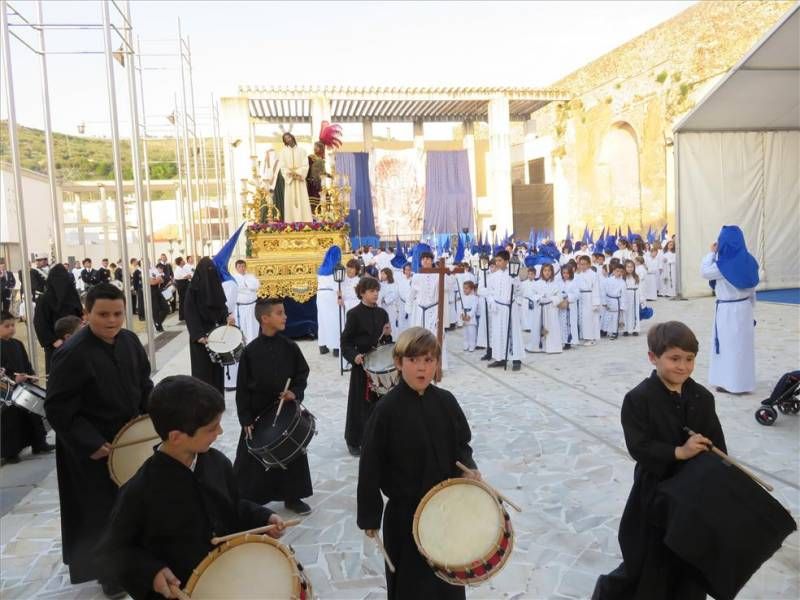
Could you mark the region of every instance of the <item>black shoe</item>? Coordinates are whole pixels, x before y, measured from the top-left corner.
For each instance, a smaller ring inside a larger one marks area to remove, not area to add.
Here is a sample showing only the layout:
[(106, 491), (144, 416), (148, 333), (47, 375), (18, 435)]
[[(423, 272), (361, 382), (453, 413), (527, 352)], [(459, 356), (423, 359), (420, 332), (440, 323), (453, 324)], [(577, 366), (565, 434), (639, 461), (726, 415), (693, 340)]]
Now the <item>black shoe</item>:
[(155, 331), (160, 332), (164, 332), (164, 329), (162, 325), (155, 325)]
[(333, 352), (333, 357), (339, 357), (340, 352), (339, 349), (333, 349), (332, 354)]
[(512, 371), (520, 371), (521, 369), (521, 361), (517, 360), (516, 360), (512, 362)]
[(628, 335), (629, 337), (629, 332), (623, 332), (623, 336), (627, 337)]
[(127, 595), (126, 591), (118, 584), (114, 582), (101, 583), (102, 592), (105, 596), (111, 600), (115, 600), (123, 598)]
[(630, 335), (635, 336), (639, 336), (639, 333), (638, 332), (634, 332)]
[(348, 445), (347, 447), (350, 454), (357, 457), (360, 456), (360, 448), (358, 447)]
[(17, 456), (13, 456), (9, 457), (0, 459), (0, 466), (2, 466), (6, 464), (17, 464), (21, 462), (21, 459)]
[(55, 446), (45, 442), (43, 445), (32, 449), (32, 454), (44, 454), (52, 452), (55, 448)]
[(490, 368), (505, 367), (506, 365), (506, 361), (504, 360), (497, 360), (492, 362), (487, 366)]
[(608, 336), (609, 338), (609, 340), (616, 340), (618, 336), (617, 334), (612, 334)]
[(600, 333), (600, 337), (603, 338), (607, 337), (608, 333), (604, 331), (601, 331)]
[(323, 345), (319, 347), (320, 354), (323, 355), (329, 353), (329, 351), (330, 351), (328, 347)]
[(288, 500), (283, 503), (286, 509), (291, 511), (298, 515), (309, 515), (312, 511), (311, 507), (306, 503), (299, 499), (293, 500)]
[(567, 350), (571, 349), (571, 344), (569, 343), (563, 345), (563, 350)]

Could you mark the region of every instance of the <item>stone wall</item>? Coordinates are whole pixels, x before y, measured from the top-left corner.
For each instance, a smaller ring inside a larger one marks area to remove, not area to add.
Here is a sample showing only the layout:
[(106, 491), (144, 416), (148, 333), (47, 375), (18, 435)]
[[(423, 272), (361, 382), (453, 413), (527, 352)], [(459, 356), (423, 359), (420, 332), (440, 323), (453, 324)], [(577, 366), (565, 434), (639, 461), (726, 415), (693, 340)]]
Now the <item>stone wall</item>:
[[(753, 47), (761, 38), (795, 3), (790, 1), (731, 1), (699, 2), (676, 16), (553, 84), (553, 88), (566, 89), (575, 96), (570, 102), (551, 104), (532, 115), (524, 151), (526, 160), (545, 156), (547, 180), (555, 185), (555, 231), (564, 231), (569, 223), (579, 232), (586, 223), (598, 231), (604, 226), (628, 225), (645, 232), (649, 225), (662, 226), (666, 221), (672, 231), (674, 222), (672, 167), (672, 128), (676, 121), (698, 103), (713, 85)], [(637, 155), (614, 155), (609, 132), (616, 128), (626, 132), (635, 140)], [(620, 182), (630, 175), (630, 169), (639, 176), (638, 197), (620, 194)]]

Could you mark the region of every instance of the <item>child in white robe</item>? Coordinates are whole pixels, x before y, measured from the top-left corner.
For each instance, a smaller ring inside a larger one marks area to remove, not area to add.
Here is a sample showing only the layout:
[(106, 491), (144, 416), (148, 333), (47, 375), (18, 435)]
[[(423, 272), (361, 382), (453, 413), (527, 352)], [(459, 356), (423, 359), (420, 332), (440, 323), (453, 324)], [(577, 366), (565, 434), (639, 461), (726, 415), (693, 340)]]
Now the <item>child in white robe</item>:
[(676, 250), (674, 240), (670, 240), (667, 244), (662, 255), (661, 291), (661, 295), (667, 297), (674, 297), (676, 293), (677, 276), (676, 269)]
[(646, 278), (644, 281), (644, 289), (643, 296), (647, 301), (656, 300), (658, 296), (659, 284), (661, 273), (661, 262), (658, 249), (652, 246), (650, 250), (645, 256), (644, 261), (646, 272)]
[(579, 338), (583, 345), (594, 345), (600, 337), (600, 325), (599, 314), (602, 303), (598, 274), (590, 268), (591, 259), (587, 256), (581, 256), (578, 260), (578, 272), (575, 276), (575, 280), (578, 285), (580, 296), (578, 302), (578, 322)]
[(618, 337), (620, 330), (620, 325), (624, 316), (623, 295), (626, 288), (626, 284), (623, 278), (624, 270), (623, 264), (615, 263), (613, 266), (612, 274), (607, 278), (604, 284), (604, 289), (606, 309), (604, 320), (603, 331), (607, 332), (609, 339), (614, 340)]
[(356, 293), (356, 287), (360, 279), (359, 273), (360, 265), (356, 259), (350, 259), (346, 265), (346, 276), (342, 284), (342, 293), (341, 304), (344, 308), (345, 315), (351, 309), (358, 305), (361, 302)]
[(533, 266), (526, 269), (527, 275), (526, 279), (522, 280), (520, 284), (520, 289), (521, 297), (519, 302), (521, 305), (521, 324), (524, 332), (531, 332), (534, 321), (535, 307), (535, 292), (536, 274)]
[(565, 265), (561, 269), (562, 285), (561, 300), (559, 304), (559, 316), (561, 328), (561, 337), (564, 351), (570, 349), (572, 345), (579, 343), (578, 322), (578, 300), (580, 296), (580, 291), (577, 280), (575, 281), (573, 268), (569, 265)]
[(468, 280), (464, 282), (462, 294), (460, 300), (460, 304), (462, 311), (460, 319), (463, 324), (464, 334), (464, 350), (468, 352), (474, 352), (477, 341), (478, 322), (476, 312), (479, 304), (477, 295), (475, 293), (476, 285), (471, 281)]
[(409, 300), (412, 272), (412, 268), (410, 264), (405, 264), (395, 279), (396, 280), (398, 296), (397, 304), (398, 312), (398, 326), (396, 331), (392, 337), (396, 337), (410, 326), (410, 317), (413, 313), (413, 307)]
[(629, 260), (624, 263), (625, 272), (624, 279), (626, 285), (622, 301), (623, 311), (624, 329), (623, 336), (631, 335), (638, 336), (640, 331), (640, 325), (639, 310), (642, 304), (640, 293), (640, 278), (636, 271), (634, 261)]
[(399, 297), (397, 285), (394, 281), (393, 270), (387, 267), (379, 270), (379, 279), (381, 283), (378, 300), (378, 305), (387, 312), (393, 333), (399, 328), (398, 318), (398, 303)]
[(558, 306), (562, 298), (561, 293), (562, 289), (560, 283), (555, 280), (555, 269), (553, 264), (544, 264), (541, 269), (540, 276), (534, 287), (538, 316), (536, 320), (540, 326), (531, 332), (531, 338), (525, 349), (529, 352), (562, 353), (562, 340)]

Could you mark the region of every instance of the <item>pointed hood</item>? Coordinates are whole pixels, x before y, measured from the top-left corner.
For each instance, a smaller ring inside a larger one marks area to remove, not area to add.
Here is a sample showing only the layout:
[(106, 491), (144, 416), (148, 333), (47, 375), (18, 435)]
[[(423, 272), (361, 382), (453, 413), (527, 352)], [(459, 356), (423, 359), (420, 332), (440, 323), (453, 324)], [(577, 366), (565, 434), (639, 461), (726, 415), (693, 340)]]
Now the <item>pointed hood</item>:
[(327, 250), (320, 266), (318, 269), (317, 274), (323, 276), (333, 275), (334, 267), (341, 262), (342, 256), (342, 252), (340, 247), (336, 245), (332, 245)]
[(743, 233), (739, 227), (734, 225), (727, 225), (722, 227), (717, 242), (717, 266), (726, 280), (739, 289), (753, 288), (759, 284), (759, 265), (756, 259), (751, 255), (747, 249)]
[(228, 265), (245, 223), (243, 223), (217, 253), (212, 260), (220, 277), (222, 282), (228, 281), (233, 279), (228, 269)]

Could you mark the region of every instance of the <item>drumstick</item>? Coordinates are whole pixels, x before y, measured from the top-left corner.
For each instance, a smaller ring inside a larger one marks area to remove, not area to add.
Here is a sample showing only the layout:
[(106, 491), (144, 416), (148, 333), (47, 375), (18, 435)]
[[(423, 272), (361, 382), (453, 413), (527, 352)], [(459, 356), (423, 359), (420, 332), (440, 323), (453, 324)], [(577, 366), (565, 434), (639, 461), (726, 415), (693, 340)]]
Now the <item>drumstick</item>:
[[(521, 508), (507, 497), (501, 493), (495, 488), (488, 483), (489, 482), (484, 481), (484, 483), (490, 487), (498, 498), (502, 501), (506, 503), (513, 508), (518, 512), (522, 512)], [(456, 464), (464, 473), (469, 474), (473, 472), (473, 470), (468, 468), (464, 464), (459, 461), (456, 461)]]
[(173, 595), (180, 600), (191, 600), (191, 597), (177, 586), (169, 584), (169, 588)]
[[(734, 459), (716, 447), (712, 444), (710, 450), (722, 458), (722, 459), (740, 470), (755, 482), (763, 487), (770, 492), (774, 490), (773, 486), (765, 482)], [(683, 427), (684, 431), (691, 436), (697, 434), (688, 427)]]
[(111, 446), (112, 450), (118, 449), (142, 443), (157, 440), (161, 438), (158, 436), (152, 436), (128, 441), (119, 443)]
[(273, 426), (275, 426), (277, 422), (278, 417), (282, 409), (283, 403), (284, 403), (283, 394), (285, 394), (289, 387), (291, 382), (291, 378), (288, 378), (280, 400), (276, 414), (273, 422)]
[[(265, 533), (277, 528), (277, 524), (272, 524), (263, 526), (218, 537), (213, 537), (211, 540), (212, 545), (217, 545), (222, 543), (244, 535)], [(301, 519), (292, 519), (284, 522), (284, 527), (289, 527), (297, 525), (301, 523)]]
[(396, 571), (395, 567), (388, 554), (383, 544), (379, 533), (376, 531), (374, 536), (372, 538), (375, 542), (379, 550), (383, 556), (386, 563), (392, 573), (395, 573)]

